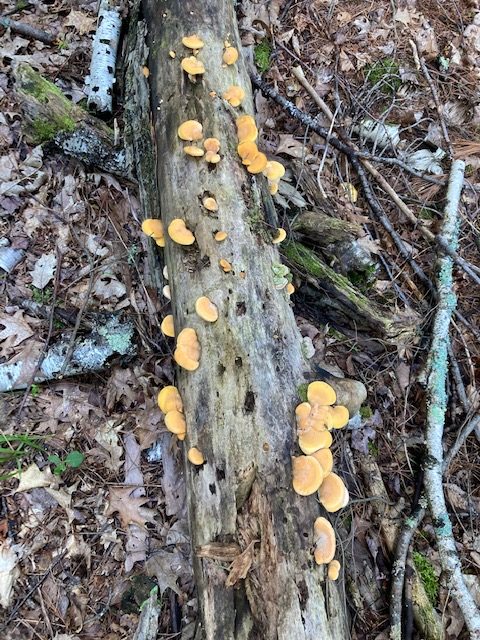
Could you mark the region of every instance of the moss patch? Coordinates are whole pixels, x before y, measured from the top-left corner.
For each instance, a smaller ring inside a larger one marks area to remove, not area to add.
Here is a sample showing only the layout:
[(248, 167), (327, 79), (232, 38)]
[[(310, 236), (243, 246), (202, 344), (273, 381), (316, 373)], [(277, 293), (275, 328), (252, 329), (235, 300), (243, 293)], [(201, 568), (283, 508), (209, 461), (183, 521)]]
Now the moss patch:
[(424, 586), (426, 594), (434, 607), (437, 601), (439, 588), (439, 582), (432, 564), (425, 556), (418, 552), (413, 552), (413, 561)]
[(395, 94), (402, 84), (399, 72), (399, 64), (392, 58), (388, 58), (388, 57), (366, 66), (366, 80), (373, 86), (378, 85), (383, 94)]
[(261, 73), (263, 73), (269, 69), (270, 65), (270, 59), (272, 52), (272, 48), (270, 43), (267, 38), (265, 39), (255, 46), (254, 51), (254, 60), (255, 64)]
[(71, 132), (75, 130), (75, 121), (67, 116), (62, 117), (57, 117), (51, 121), (47, 121), (39, 118), (32, 123), (32, 131), (34, 142), (38, 144), (52, 140), (56, 134), (62, 131)]

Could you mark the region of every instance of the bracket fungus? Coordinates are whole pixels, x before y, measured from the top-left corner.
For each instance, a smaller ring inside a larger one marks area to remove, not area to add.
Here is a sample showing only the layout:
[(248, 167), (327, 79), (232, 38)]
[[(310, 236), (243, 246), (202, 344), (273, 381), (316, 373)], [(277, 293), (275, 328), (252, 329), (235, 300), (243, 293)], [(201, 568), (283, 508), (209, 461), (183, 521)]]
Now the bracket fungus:
[(219, 260), (219, 264), (222, 269), (225, 273), (232, 271), (232, 266), (230, 262), (223, 258)]
[(189, 141), (190, 142), (200, 140), (203, 136), (203, 127), (201, 123), (195, 120), (186, 120), (178, 127), (177, 132), (179, 138), (185, 141)]
[(175, 337), (175, 332), (173, 320), (173, 316), (174, 315), (170, 314), (163, 319), (160, 328), (162, 332), (165, 336), (171, 337)]
[(340, 571), (341, 566), (339, 561), (337, 560), (332, 560), (328, 565), (327, 571), (327, 575), (330, 580), (334, 581), (338, 579)]
[(268, 161), (266, 156), (263, 152), (258, 152), (251, 162), (247, 166), (247, 170), (249, 173), (256, 174), (261, 173), (265, 167)]
[(223, 98), (229, 102), (232, 107), (237, 107), (241, 104), (244, 99), (245, 95), (245, 91), (239, 86), (235, 85), (231, 85), (223, 94)]
[(182, 44), (187, 48), (194, 50), (198, 50), (204, 47), (204, 43), (202, 39), (195, 34), (191, 34), (193, 35), (182, 37)]
[(205, 459), (201, 451), (196, 447), (193, 447), (188, 450), (187, 456), (188, 460), (193, 464), (197, 466), (204, 464), (205, 460)]
[(255, 142), (247, 140), (239, 143), (237, 147), (237, 152), (242, 160), (242, 164), (247, 165), (251, 164), (254, 159), (259, 153), (258, 148)]
[(253, 117), (249, 115), (243, 115), (236, 119), (237, 136), (239, 143), (244, 142), (255, 142), (258, 136), (258, 131)]
[(218, 211), (218, 204), (214, 197), (204, 197), (202, 201), (203, 206), (209, 211), (214, 212)]
[(330, 416), (327, 422), (327, 427), (330, 429), (341, 429), (347, 425), (349, 421), (349, 412), (346, 406), (340, 405), (331, 408)]
[(276, 182), (282, 178), (285, 174), (285, 168), (280, 162), (276, 161), (269, 161), (264, 169), (263, 173), (269, 181)]
[(319, 461), (326, 476), (332, 472), (333, 464), (333, 455), (329, 447), (331, 446), (332, 440), (332, 435), (328, 432), (324, 432), (324, 434), (330, 436), (330, 444), (326, 447), (320, 449), (312, 453), (313, 457)]
[[(333, 440), (329, 431), (316, 431), (311, 429), (299, 435), (298, 442), (300, 448), (304, 454), (309, 455), (314, 454), (320, 450), (324, 450), (331, 446)], [(327, 474), (328, 472), (324, 469)]]
[(186, 434), (186, 422), (185, 417), (181, 411), (173, 410), (166, 413), (165, 418), (165, 425), (170, 432), (176, 435), (182, 434)]
[(289, 282), (286, 287), (286, 292), (289, 294), (287, 295), (291, 295), (295, 292), (295, 288), (293, 284)]
[(328, 564), (333, 560), (336, 549), (336, 543), (334, 530), (330, 522), (325, 517), (318, 517), (314, 523), (314, 529), (315, 549), (314, 554), (315, 560), (318, 565)]
[(314, 381), (308, 385), (307, 392), (307, 398), (309, 403), (313, 405), (329, 406), (335, 404), (336, 400), (336, 395), (335, 391), (328, 383), (321, 381)]
[(197, 147), (193, 145), (189, 145), (184, 147), (184, 153), (193, 157), (200, 157), (204, 156), (204, 150), (199, 147)]
[(197, 337), (196, 331), (192, 328), (185, 328), (180, 333), (177, 338), (176, 348), (174, 354), (174, 359), (177, 364), (188, 371), (194, 371), (198, 368), (201, 350), (200, 344)]
[(206, 151), (205, 158), (206, 161), (213, 164), (217, 164), (221, 158), (219, 154), (220, 146), (220, 141), (216, 138), (207, 138), (204, 142), (204, 147)]
[(311, 456), (299, 456), (292, 458), (293, 482), (293, 487), (296, 493), (302, 496), (306, 496), (311, 495), (319, 489), (322, 483), (324, 475), (323, 470), (319, 462)]
[(320, 502), (327, 512), (333, 513), (339, 510), (348, 504), (349, 496), (348, 491), (345, 486), (342, 479), (335, 473), (329, 473), (324, 479), (318, 491), (318, 494)]
[(173, 241), (178, 244), (185, 246), (192, 245), (195, 241), (195, 237), (191, 231), (187, 228), (184, 219), (176, 219), (172, 220), (168, 227), (168, 234)]
[(165, 285), (162, 290), (163, 295), (169, 300), (171, 300), (171, 292), (170, 287), (169, 285)]
[(165, 247), (164, 227), (162, 221), (159, 219), (148, 218), (143, 221), (141, 227), (143, 232), (150, 237), (155, 240), (156, 244), (161, 247)]
[(195, 306), (195, 310), (199, 317), (208, 322), (212, 323), (217, 321), (219, 315), (217, 306), (206, 296), (200, 296), (196, 301)]
[(276, 236), (272, 239), (272, 243), (274, 244), (278, 244), (285, 240), (287, 234), (286, 233), (285, 229), (281, 228), (279, 228), (278, 227)]
[(227, 232), (220, 230), (221, 231), (217, 231), (214, 236), (215, 241), (220, 242), (224, 241), (228, 236)]
[(195, 56), (190, 56), (182, 59), (181, 66), (186, 73), (193, 78), (197, 75), (201, 75), (205, 73), (205, 67), (203, 63)]
[(162, 388), (159, 393), (157, 398), (157, 402), (159, 407), (162, 412), (166, 414), (171, 411), (176, 411), (183, 412), (183, 403), (181, 397), (177, 388), (173, 385), (169, 385)]
[(224, 51), (223, 56), (223, 62), (227, 65), (231, 65), (235, 63), (238, 59), (239, 55), (238, 51), (235, 47), (229, 46), (227, 46)]

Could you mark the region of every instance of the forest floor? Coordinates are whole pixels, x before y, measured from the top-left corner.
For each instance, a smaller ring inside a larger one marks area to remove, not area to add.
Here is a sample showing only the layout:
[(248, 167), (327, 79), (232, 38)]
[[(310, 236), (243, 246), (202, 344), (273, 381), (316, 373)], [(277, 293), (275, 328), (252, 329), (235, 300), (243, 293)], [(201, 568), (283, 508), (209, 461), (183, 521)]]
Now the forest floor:
[[(58, 43), (50, 46), (0, 27), (0, 259), (6, 246), (26, 252), (10, 273), (0, 270), (0, 364), (36, 358), (65, 334), (86, 335), (100, 315), (121, 313), (133, 319), (136, 330), (136, 354), (114, 363), (101, 374), (65, 378), (0, 395), (0, 636), (13, 639), (131, 639), (138, 624), (140, 607), (156, 584), (161, 604), (160, 638), (193, 638), (197, 608), (190, 558), (184, 484), (178, 444), (172, 443), (156, 403), (158, 389), (173, 382), (172, 344), (158, 329), (169, 302), (147, 286), (146, 237), (140, 233), (141, 209), (133, 186), (68, 159), (48, 143), (34, 145), (24, 134), (21, 107), (13, 85), (12, 68), (25, 61), (57, 85), (75, 104), (83, 101), (96, 22), (96, 2), (15, 2), (1, 1), (1, 14), (55, 34)], [(480, 119), (480, 10), (477, 2), (415, 2), (244, 0), (238, 11), (244, 51), (265, 81), (328, 129), (332, 123), (291, 71), (299, 65), (316, 93), (334, 114), (334, 127), (377, 155), (410, 159), (420, 173), (427, 167), (431, 181), (415, 177), (399, 165), (375, 164), (422, 225), (436, 234), (441, 220), (449, 168), (448, 151), (467, 162), (467, 183), (462, 196), (459, 254), (479, 271)], [(302, 334), (310, 339), (315, 351), (312, 361), (364, 383), (369, 396), (361, 409), (361, 424), (343, 431), (336, 453), (353, 500), (336, 520), (341, 531), (346, 598), (352, 614), (352, 638), (379, 640), (388, 638), (392, 554), (383, 529), (395, 509), (398, 524), (407, 516), (421, 486), (426, 409), (425, 392), (418, 379), (428, 351), (434, 302), (382, 225), (371, 219), (362, 191), (346, 160), (280, 107), (256, 92), (255, 101), (261, 147), (290, 167), (276, 200), (281, 226), (288, 229), (297, 213), (316, 206), (367, 229), (362, 242), (382, 264), (369, 278), (355, 284), (371, 299), (400, 314), (418, 314), (417, 337), (395, 345), (344, 334), (318, 316), (302, 293), (304, 274), (295, 273), (292, 302)], [(445, 448), (450, 447), (462, 425), (478, 411), (480, 289), (461, 268), (455, 268), (455, 291), (464, 321), (452, 324), (452, 361), (459, 373), (449, 377)], [(471, 592), (480, 602), (480, 433), (470, 435), (449, 468), (444, 486), (458, 550)], [(432, 524), (428, 514), (414, 537), (411, 556), (449, 639), (466, 637), (462, 616), (441, 576)], [(430, 279), (435, 279), (435, 249), (384, 192), (374, 187), (386, 214), (408, 250)], [(371, 475), (378, 472), (388, 496), (372, 495)], [(122, 97), (116, 96), (114, 117), (122, 131)], [(366, 120), (384, 124), (372, 134)], [(383, 145), (385, 131), (392, 139)]]

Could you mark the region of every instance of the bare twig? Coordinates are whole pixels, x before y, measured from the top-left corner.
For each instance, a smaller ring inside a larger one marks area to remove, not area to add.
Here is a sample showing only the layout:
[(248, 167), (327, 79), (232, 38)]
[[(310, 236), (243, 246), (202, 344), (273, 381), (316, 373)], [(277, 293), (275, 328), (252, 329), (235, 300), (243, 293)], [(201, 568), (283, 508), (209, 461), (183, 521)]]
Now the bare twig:
[[(442, 477), (443, 467), (443, 449), (442, 444), (446, 407), (446, 382), (450, 323), (456, 304), (456, 298), (453, 291), (452, 258), (443, 255), (438, 261), (437, 282), (438, 302), (432, 334), (432, 340), (427, 365), (427, 403), (426, 440), (427, 462), (425, 470), (425, 489), (434, 526), (441, 566), (464, 617), (472, 638), (480, 639), (480, 613), (463, 578), (460, 563), (452, 533), (452, 527), (445, 500)], [(458, 240), (458, 209), (464, 178), (465, 163), (461, 160), (453, 160), (450, 176), (442, 232), (446, 242), (455, 250)]]
[(56, 43), (58, 37), (43, 30), (38, 29), (27, 24), (13, 20), (4, 16), (0, 18), (0, 25), (5, 28), (8, 28), (17, 33), (27, 38), (37, 40), (48, 45), (52, 45)]

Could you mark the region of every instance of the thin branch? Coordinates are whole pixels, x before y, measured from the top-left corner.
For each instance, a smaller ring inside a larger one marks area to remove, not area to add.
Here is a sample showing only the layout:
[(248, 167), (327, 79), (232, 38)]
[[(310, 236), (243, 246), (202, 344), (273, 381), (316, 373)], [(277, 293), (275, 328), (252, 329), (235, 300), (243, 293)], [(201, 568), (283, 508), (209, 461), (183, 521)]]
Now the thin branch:
[[(426, 442), (427, 460), (424, 485), (434, 526), (441, 566), (464, 617), (472, 638), (480, 639), (480, 613), (470, 592), (464, 581), (452, 531), (452, 527), (446, 504), (443, 488), (443, 449), (442, 444), (447, 400), (446, 384), (450, 322), (456, 306), (456, 297), (453, 291), (452, 259), (448, 256), (441, 256), (438, 261), (437, 278), (438, 303), (432, 333), (432, 340), (427, 365), (427, 405)], [(465, 163), (461, 160), (454, 160), (452, 164), (443, 223), (442, 234), (446, 242), (455, 250), (458, 242), (458, 209), (464, 178)]]
[(4, 16), (0, 17), (0, 26), (15, 32), (27, 38), (37, 40), (48, 45), (54, 45), (57, 41), (57, 36), (31, 26), (22, 22), (16, 21)]

